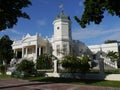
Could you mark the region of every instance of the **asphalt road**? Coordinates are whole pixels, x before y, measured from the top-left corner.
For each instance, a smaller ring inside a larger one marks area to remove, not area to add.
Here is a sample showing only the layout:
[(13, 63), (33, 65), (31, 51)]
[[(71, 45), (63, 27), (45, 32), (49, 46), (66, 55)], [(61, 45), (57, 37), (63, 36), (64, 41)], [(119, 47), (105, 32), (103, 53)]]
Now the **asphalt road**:
[(0, 79), (0, 90), (120, 90), (120, 88), (105, 87), (95, 86), (77, 85), (69, 84), (57, 83), (53, 83), (39, 82), (30, 82), (26, 80), (17, 79), (11, 78), (13, 79)]

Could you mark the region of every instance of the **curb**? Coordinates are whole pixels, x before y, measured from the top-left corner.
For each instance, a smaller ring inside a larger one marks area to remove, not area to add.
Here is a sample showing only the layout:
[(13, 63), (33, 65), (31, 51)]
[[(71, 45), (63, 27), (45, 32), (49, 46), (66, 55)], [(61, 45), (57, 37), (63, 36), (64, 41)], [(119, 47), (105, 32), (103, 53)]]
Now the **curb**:
[(11, 84), (3, 86), (0, 86), (0, 89), (9, 88), (16, 87), (27, 86), (32, 85), (45, 84), (49, 84), (45, 82), (28, 82), (30, 83), (25, 83), (15, 84)]

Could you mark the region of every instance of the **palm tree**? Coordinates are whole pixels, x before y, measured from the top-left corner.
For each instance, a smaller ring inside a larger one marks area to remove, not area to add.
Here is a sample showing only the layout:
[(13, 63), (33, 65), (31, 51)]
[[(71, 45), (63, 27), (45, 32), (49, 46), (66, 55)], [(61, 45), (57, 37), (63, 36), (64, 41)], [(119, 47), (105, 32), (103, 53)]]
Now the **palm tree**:
[(118, 52), (109, 51), (107, 54), (107, 58), (108, 56), (110, 58), (112, 62), (117, 61), (119, 59), (119, 55)]

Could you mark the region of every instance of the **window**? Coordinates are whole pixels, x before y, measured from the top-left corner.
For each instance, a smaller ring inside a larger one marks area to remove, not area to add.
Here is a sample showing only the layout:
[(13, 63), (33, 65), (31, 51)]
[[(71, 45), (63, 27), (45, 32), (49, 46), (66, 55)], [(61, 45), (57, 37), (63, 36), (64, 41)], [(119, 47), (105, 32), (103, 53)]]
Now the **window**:
[(67, 44), (64, 44), (63, 47), (63, 51), (64, 55), (67, 55)]
[(57, 30), (59, 30), (59, 27), (57, 27)]
[(60, 55), (60, 45), (57, 45), (56, 47), (56, 51), (57, 55)]

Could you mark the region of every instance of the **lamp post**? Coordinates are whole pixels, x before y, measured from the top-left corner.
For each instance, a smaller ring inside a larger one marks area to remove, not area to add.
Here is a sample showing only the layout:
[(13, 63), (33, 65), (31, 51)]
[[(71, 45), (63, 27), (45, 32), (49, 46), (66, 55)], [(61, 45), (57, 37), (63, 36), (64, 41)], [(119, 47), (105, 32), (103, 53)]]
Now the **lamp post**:
[(100, 50), (99, 61), (99, 68), (100, 74), (104, 74), (104, 59), (102, 53), (102, 48), (100, 46)]

